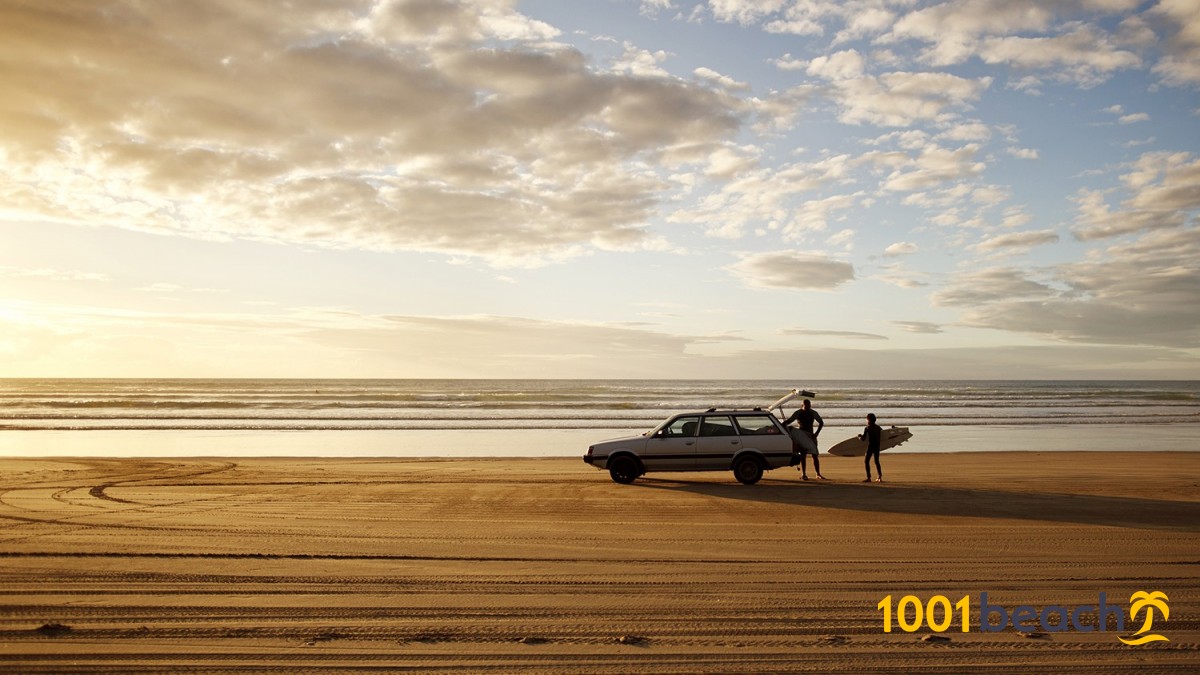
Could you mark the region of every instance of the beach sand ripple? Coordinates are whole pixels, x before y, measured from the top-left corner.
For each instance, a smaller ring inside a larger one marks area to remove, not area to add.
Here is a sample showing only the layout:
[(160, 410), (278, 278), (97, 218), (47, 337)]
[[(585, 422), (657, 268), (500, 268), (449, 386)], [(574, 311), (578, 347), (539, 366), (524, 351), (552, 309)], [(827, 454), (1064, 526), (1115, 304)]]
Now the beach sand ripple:
[[(387, 670), (498, 672), (877, 672), (881, 670), (1096, 673), (1198, 672), (1200, 660), (1200, 453), (1021, 453), (885, 456), (886, 483), (860, 484), (860, 461), (828, 457), (822, 467), (834, 481), (801, 483), (793, 469), (772, 471), (757, 486), (740, 486), (729, 473), (655, 474), (623, 487), (576, 459), (3, 459), (0, 469), (0, 670), (15, 672), (89, 672)], [(1162, 591), (1170, 597), (1170, 620), (1154, 624), (1170, 641), (1129, 648), (1114, 632), (1045, 632), (1038, 628), (931, 635), (931, 630), (884, 633), (877, 605), (884, 596), (972, 598), (974, 614), (980, 591), (1005, 607), (1095, 604), (1100, 591), (1124, 607), (1134, 591)]]

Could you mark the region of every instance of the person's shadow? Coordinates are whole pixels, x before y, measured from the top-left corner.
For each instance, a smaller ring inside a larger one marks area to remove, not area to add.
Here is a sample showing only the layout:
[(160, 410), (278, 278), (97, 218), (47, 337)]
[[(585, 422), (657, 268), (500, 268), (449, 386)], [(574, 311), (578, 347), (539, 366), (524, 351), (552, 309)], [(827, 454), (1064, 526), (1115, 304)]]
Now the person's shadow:
[(756, 485), (694, 481), (642, 476), (634, 485), (650, 489), (688, 492), (723, 499), (799, 505), (860, 511), (938, 516), (1001, 518), (1107, 526), (1200, 532), (1200, 503), (1162, 499), (1039, 492), (1035, 493), (984, 488), (954, 488), (907, 483), (868, 484), (825, 481), (798, 482), (765, 479)]

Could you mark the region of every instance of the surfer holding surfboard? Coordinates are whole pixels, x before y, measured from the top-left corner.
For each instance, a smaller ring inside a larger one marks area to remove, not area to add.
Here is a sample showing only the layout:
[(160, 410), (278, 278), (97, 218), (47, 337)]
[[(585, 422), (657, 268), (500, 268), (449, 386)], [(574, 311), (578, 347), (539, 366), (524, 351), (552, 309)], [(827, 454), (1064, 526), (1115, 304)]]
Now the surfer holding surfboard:
[[(817, 443), (817, 437), (824, 425), (823, 420), (819, 414), (811, 408), (811, 401), (806, 397), (802, 402), (802, 407), (792, 414), (784, 423), (785, 429), (793, 422), (799, 423), (799, 429), (788, 429), (801, 450), (800, 459), (802, 480), (808, 480), (806, 456), (812, 454), (814, 469), (818, 478), (822, 480), (826, 479), (820, 472)], [(813, 426), (815, 421), (817, 426), (815, 432)]]
[(881, 449), (882, 428), (876, 424), (876, 416), (869, 412), (866, 418), (868, 423), (859, 439), (867, 442), (867, 448), (864, 461), (866, 472), (866, 478), (863, 482), (872, 482), (870, 464), (872, 456), (874, 457), (877, 477), (874, 482), (882, 482), (882, 471), (879, 460)]

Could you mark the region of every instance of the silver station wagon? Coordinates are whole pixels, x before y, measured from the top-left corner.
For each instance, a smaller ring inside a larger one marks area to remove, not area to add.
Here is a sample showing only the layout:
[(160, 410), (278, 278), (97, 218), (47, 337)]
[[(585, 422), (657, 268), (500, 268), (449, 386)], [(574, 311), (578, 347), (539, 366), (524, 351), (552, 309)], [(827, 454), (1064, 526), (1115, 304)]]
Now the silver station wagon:
[(700, 471), (731, 470), (736, 478), (744, 484), (753, 484), (759, 481), (764, 471), (799, 464), (799, 456), (791, 438), (778, 419), (770, 412), (757, 408), (750, 410), (712, 409), (702, 412), (677, 414), (643, 435), (600, 442), (588, 448), (583, 461), (599, 469), (608, 470), (615, 483), (630, 484), (639, 476), (652, 471)]

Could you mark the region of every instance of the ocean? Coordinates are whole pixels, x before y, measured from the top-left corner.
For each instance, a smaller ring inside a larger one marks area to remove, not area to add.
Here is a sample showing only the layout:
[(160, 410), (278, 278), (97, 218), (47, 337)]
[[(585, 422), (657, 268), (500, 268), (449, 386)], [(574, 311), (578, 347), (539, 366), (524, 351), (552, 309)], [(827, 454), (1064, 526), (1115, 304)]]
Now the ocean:
[[(646, 431), (671, 414), (717, 407), (764, 407), (795, 387), (816, 392), (812, 402), (827, 424), (821, 440), (825, 446), (859, 432), (869, 411), (877, 415), (881, 425), (909, 426), (915, 438), (891, 452), (1126, 450), (1200, 450), (1200, 381), (944, 381), (518, 380), (0, 379), (0, 454), (7, 456), (582, 456), (590, 442)], [(798, 402), (784, 406), (789, 414)]]

